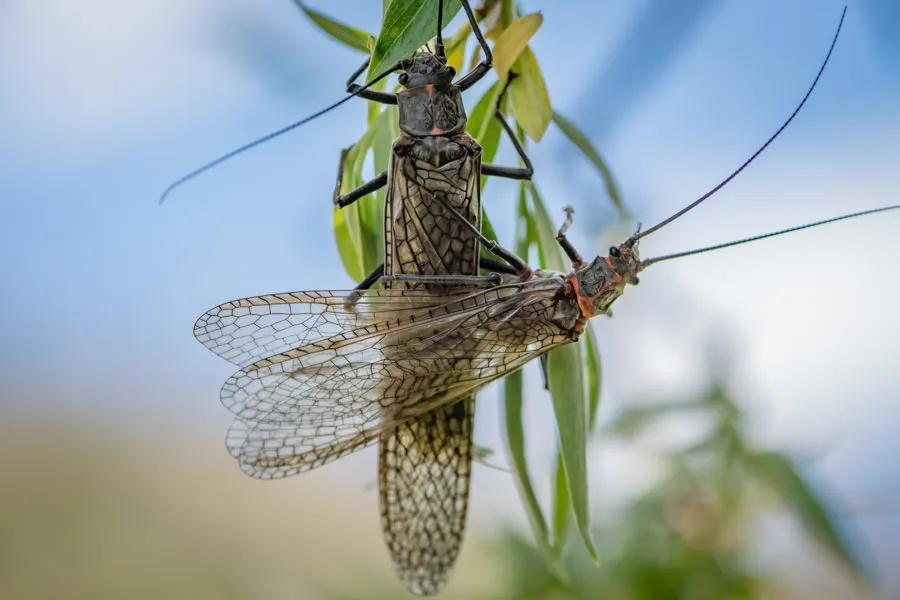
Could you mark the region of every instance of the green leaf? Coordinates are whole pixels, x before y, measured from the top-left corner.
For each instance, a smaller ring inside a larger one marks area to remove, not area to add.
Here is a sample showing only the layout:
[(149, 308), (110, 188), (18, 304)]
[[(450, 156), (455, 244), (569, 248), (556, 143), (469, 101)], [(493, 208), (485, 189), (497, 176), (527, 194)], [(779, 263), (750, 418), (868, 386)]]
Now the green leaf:
[(591, 536), (590, 512), (587, 461), (587, 440), (588, 418), (584, 395), (581, 348), (579, 344), (566, 344), (555, 349), (548, 354), (548, 376), (558, 430), (560, 449), (576, 524), (587, 552), (596, 563), (600, 561)]
[[(402, 59), (407, 58), (416, 50), (437, 35), (437, 13), (439, 0), (392, 0), (385, 14), (382, 28), (373, 51), (367, 80), (370, 80)], [(459, 0), (444, 0), (443, 26), (447, 25), (460, 9)]]
[(669, 402), (659, 403), (647, 406), (635, 406), (629, 407), (619, 413), (607, 427), (608, 431), (613, 434), (623, 436), (634, 436), (661, 418), (674, 413), (679, 413), (683, 411), (693, 411), (709, 408), (709, 402), (706, 398), (697, 400)]
[(589, 419), (589, 431), (593, 431), (596, 423), (596, 419), (599, 407), (601, 386), (601, 365), (594, 332), (589, 322), (582, 337), (585, 350), (584, 354), (585, 362), (586, 399), (587, 399)]
[[(592, 558), (598, 560), (591, 536), (586, 460), (589, 413), (585, 397), (584, 362), (582, 344), (569, 344), (552, 350), (548, 355), (548, 376), (556, 417), (562, 461), (568, 486), (568, 495), (584, 545)], [(556, 229), (552, 224), (539, 192), (532, 182), (523, 182), (523, 187), (529, 191), (532, 203), (531, 217), (534, 224), (537, 244), (542, 267), (563, 272), (567, 270), (564, 256), (555, 240)], [(557, 505), (553, 511), (556, 516), (562, 508)]]
[(533, 182), (528, 181), (524, 184), (530, 195), (533, 207), (532, 216), (536, 230), (537, 244), (541, 267), (565, 273), (570, 269), (555, 238), (558, 228), (553, 225), (539, 192)]
[(556, 111), (552, 111), (552, 119), (562, 132), (585, 156), (594, 166), (604, 182), (608, 196), (618, 211), (622, 219), (628, 218), (628, 214), (623, 202), (617, 185), (607, 164), (598, 151), (585, 134), (571, 121)]
[(333, 38), (352, 48), (368, 53), (369, 49), (367, 44), (370, 34), (361, 30), (336, 21), (320, 12), (308, 7), (300, 0), (294, 0), (296, 5), (310, 18), (310, 20), (322, 30)]
[(745, 465), (765, 485), (780, 497), (785, 504), (796, 516), (809, 535), (831, 551), (849, 567), (858, 576), (865, 578), (865, 572), (860, 559), (856, 556), (838, 528), (823, 498), (819, 496), (798, 472), (790, 459), (782, 453), (772, 451), (748, 453), (744, 457)]
[[(354, 281), (360, 281), (366, 274), (363, 256), (361, 252), (362, 236), (359, 213), (359, 202), (343, 208), (335, 207), (333, 214), (333, 222), (335, 237), (341, 259), (347, 273)], [(372, 136), (369, 129), (357, 143), (342, 154), (343, 163), (341, 193), (346, 193), (360, 185), (361, 179), (356, 169), (357, 157), (367, 152)]]
[[(525, 447), (525, 438), (522, 409), (523, 403), (523, 371), (519, 370), (507, 376), (503, 381), (504, 409), (506, 439), (519, 492), (530, 524), (538, 545), (548, 558), (553, 556), (547, 523), (533, 487), (528, 469)], [(523, 254), (527, 254), (529, 244), (527, 220), (528, 215), (524, 188), (520, 186), (518, 211), (520, 219), (517, 223), (515, 252)]]
[(539, 13), (531, 13), (520, 18), (513, 22), (500, 34), (493, 48), (493, 66), (501, 79), (506, 79), (510, 69), (528, 44), (530, 39), (543, 23), (543, 16)]
[(571, 499), (569, 493), (569, 488), (562, 456), (558, 451), (554, 475), (553, 498), (553, 552), (555, 557), (560, 557), (564, 550), (569, 528), (569, 519), (571, 512)]
[(525, 437), (522, 414), (523, 394), (523, 371), (519, 370), (503, 379), (506, 437), (517, 487), (530, 525), (539, 546), (548, 557), (553, 555), (549, 540), (549, 530), (529, 475), (525, 447)]
[[(493, 116), (494, 107), (501, 89), (499, 84), (495, 83), (483, 94), (474, 107), (467, 122), (467, 130), (472, 137), (476, 139), (482, 147), (482, 162), (491, 162), (497, 151), (501, 131), (499, 123)], [(485, 202), (483, 191), (488, 178), (483, 176), (481, 180), (482, 220), (482, 233), (490, 239), (497, 239), (495, 231), (488, 217)], [(495, 258), (490, 252), (482, 247), (482, 255)]]
[(348, 210), (335, 207), (333, 214), (333, 229), (338, 252), (345, 270), (354, 281), (361, 281), (365, 276), (361, 258), (354, 242), (352, 230), (358, 227), (353, 222), (353, 217)]
[(517, 122), (533, 140), (540, 141), (549, 125), (552, 115), (550, 98), (541, 72), (536, 59), (530, 48), (526, 47), (521, 53), (511, 69), (517, 76), (510, 82), (508, 93)]

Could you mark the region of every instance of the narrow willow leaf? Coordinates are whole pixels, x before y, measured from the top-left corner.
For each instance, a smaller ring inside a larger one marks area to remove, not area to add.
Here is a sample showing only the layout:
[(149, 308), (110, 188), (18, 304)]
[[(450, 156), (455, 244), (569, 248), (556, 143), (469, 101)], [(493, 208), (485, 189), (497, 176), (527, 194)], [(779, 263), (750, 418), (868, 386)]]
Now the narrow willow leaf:
[(552, 548), (554, 556), (558, 557), (562, 556), (568, 535), (571, 510), (571, 499), (569, 493), (569, 486), (561, 453), (557, 452), (556, 465), (554, 472), (553, 501), (553, 541)]
[(447, 64), (455, 69), (458, 73), (462, 71), (465, 55), (466, 43), (472, 31), (468, 21), (462, 24), (458, 30), (445, 40), (445, 48), (447, 56)]
[(520, 18), (510, 24), (498, 37), (493, 49), (493, 66), (501, 79), (506, 79), (510, 69), (528, 44), (531, 38), (543, 23), (543, 16), (539, 13), (531, 13)]
[[(504, 378), (503, 384), (506, 439), (517, 485), (527, 516), (538, 545), (548, 558), (552, 556), (549, 531), (547, 523), (533, 487), (527, 465), (525, 435), (523, 420), (523, 372), (519, 370)], [(526, 257), (529, 243), (527, 219), (528, 215), (524, 187), (520, 186), (520, 191), (515, 252)]]
[[(587, 469), (586, 463), (588, 420), (588, 409), (585, 396), (584, 363), (582, 344), (570, 344), (555, 349), (548, 354), (548, 377), (558, 429), (560, 451), (568, 485), (568, 491), (577, 526), (585, 547), (592, 558), (597, 561), (598, 557), (591, 537)], [(556, 228), (552, 224), (539, 192), (532, 182), (524, 182), (524, 187), (529, 191), (532, 204), (532, 216), (536, 232), (538, 250), (543, 267), (563, 272), (569, 271), (563, 255), (555, 239)]]
[(587, 460), (587, 442), (588, 416), (584, 396), (584, 386), (582, 368), (583, 361), (579, 344), (568, 344), (555, 349), (548, 354), (548, 376), (558, 430), (560, 450), (576, 524), (587, 552), (596, 563), (599, 559), (592, 538), (591, 530)]
[(593, 165), (603, 180), (605, 185), (608, 196), (618, 211), (622, 219), (626, 219), (628, 215), (616, 182), (607, 164), (598, 151), (585, 134), (571, 121), (556, 111), (552, 111), (552, 117), (553, 121), (564, 135), (576, 146)]
[(336, 40), (352, 48), (365, 52), (369, 52), (368, 41), (370, 34), (357, 28), (346, 25), (335, 20), (322, 13), (307, 6), (300, 0), (294, 0), (295, 4), (310, 18), (310, 20), (322, 30)]
[(352, 238), (351, 229), (352, 225), (347, 221), (350, 216), (348, 211), (336, 207), (333, 212), (333, 226), (335, 239), (341, 260), (345, 270), (354, 281), (359, 281), (365, 276), (361, 258)]
[(582, 339), (584, 346), (586, 394), (589, 418), (589, 431), (594, 431), (601, 395), (601, 379), (602, 375), (601, 364), (594, 331), (590, 323), (587, 323)]
[[(570, 270), (570, 265), (568, 265), (555, 237), (558, 228), (554, 226), (543, 202), (542, 198), (535, 185), (531, 182), (524, 182), (530, 194), (533, 210), (532, 214), (537, 234), (537, 244), (541, 267), (565, 273)], [(559, 221), (562, 222), (562, 216)]]
[[(353, 280), (359, 281), (371, 271), (366, 271), (368, 257), (364, 254), (371, 245), (371, 241), (367, 241), (368, 236), (364, 233), (363, 223), (365, 219), (366, 202), (372, 200), (371, 195), (360, 199), (345, 208), (336, 208), (333, 217), (335, 237), (344, 268)], [(359, 186), (363, 182), (362, 175), (366, 156), (371, 148), (376, 132), (377, 120), (348, 151), (344, 163), (341, 192), (345, 193)]]
[(866, 575), (861, 560), (855, 554), (839, 529), (823, 498), (819, 496), (798, 472), (790, 459), (781, 452), (765, 452), (749, 453), (744, 457), (745, 463), (751, 472), (765, 485), (779, 497), (798, 519), (809, 535), (831, 551), (840, 559), (858, 576), (864, 579)]
[[(497, 97), (501, 90), (500, 85), (496, 82), (483, 94), (474, 107), (468, 119), (467, 128), (469, 134), (476, 139), (482, 147), (482, 163), (492, 161), (497, 151), (501, 132), (499, 122), (493, 118), (493, 111), (497, 101)], [(496, 233), (487, 214), (485, 199), (483, 192), (488, 177), (481, 177), (482, 203), (482, 230), (485, 236), (491, 239), (496, 239)], [(490, 252), (482, 247), (482, 255), (495, 258)]]
[[(492, 85), (482, 96), (475, 105), (468, 119), (467, 128), (468, 132), (478, 141), (482, 148), (482, 163), (488, 163), (493, 161), (498, 151), (502, 129), (499, 122), (494, 116), (499, 95), (503, 89), (498, 81)], [(484, 175), (481, 179), (481, 188), (483, 192), (489, 178)]]
[(508, 92), (515, 117), (519, 124), (533, 140), (540, 141), (549, 125), (552, 115), (550, 98), (541, 72), (536, 59), (530, 48), (526, 47), (521, 53), (511, 69), (517, 76), (511, 81)]
[[(373, 51), (367, 80), (370, 80), (402, 59), (406, 58), (437, 34), (437, 12), (439, 0), (392, 0), (384, 16), (382, 28)], [(443, 26), (447, 25), (460, 9), (459, 0), (444, 0)]]

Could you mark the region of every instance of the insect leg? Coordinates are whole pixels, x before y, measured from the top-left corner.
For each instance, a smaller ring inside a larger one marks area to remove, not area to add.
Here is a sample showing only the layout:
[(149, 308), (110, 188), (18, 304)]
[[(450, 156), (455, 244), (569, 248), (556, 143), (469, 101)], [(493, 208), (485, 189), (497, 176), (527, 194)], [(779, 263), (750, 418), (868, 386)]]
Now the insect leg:
[(360, 292), (367, 290), (383, 276), (384, 272), (384, 265), (383, 263), (377, 267), (356, 286), (352, 292), (348, 294), (344, 306), (349, 309), (363, 296)]
[(355, 189), (345, 194), (341, 194), (343, 179), (344, 164), (348, 153), (352, 147), (342, 150), (339, 162), (337, 178), (333, 196), (333, 201), (335, 205), (342, 208), (351, 204), (360, 198), (386, 185), (387, 181), (387, 173), (386, 171)]
[(510, 72), (507, 80), (499, 96), (495, 108), (495, 116), (501, 124), (504, 130), (512, 142), (525, 167), (506, 167), (491, 165), (482, 165), (481, 173), (484, 175), (490, 175), (521, 180), (531, 180), (533, 173), (533, 167), (531, 162), (519, 140), (505, 119), (500, 108), (511, 82), (517, 75), (514, 72)]
[(473, 286), (483, 285), (487, 286), (494, 285), (501, 283), (500, 273), (494, 273), (487, 276), (469, 275), (420, 275), (410, 274), (384, 275), (381, 280), (388, 281), (395, 281), (419, 283), (435, 285), (458, 285)]
[(484, 257), (480, 257), (479, 262), (480, 268), (493, 272), (511, 274), (515, 275), (518, 272), (508, 264), (503, 262), (497, 261)]
[(367, 290), (384, 275), (384, 265), (383, 263), (377, 267), (354, 288), (354, 291)]
[(471, 231), (488, 250), (508, 263), (523, 280), (529, 278), (532, 271), (525, 261), (517, 256), (511, 251), (504, 248), (496, 241), (485, 237), (479, 229), (462, 215), (439, 194), (433, 194), (432, 198), (440, 203), (465, 227)]
[(581, 255), (567, 238), (566, 233), (573, 221), (573, 216), (574, 210), (570, 207), (565, 207), (566, 218), (556, 235), (556, 240), (572, 263), (573, 267), (577, 269), (583, 267), (585, 263)]
[(482, 78), (489, 72), (492, 66), (492, 54), (490, 48), (484, 38), (468, 0), (460, 0), (460, 4), (466, 13), (474, 34), (483, 52), (483, 59), (475, 68), (457, 82), (457, 86), (464, 91), (476, 84)]
[(520, 142), (498, 108), (495, 113), (495, 116), (499, 121), (511, 140), (519, 156), (522, 160), (525, 166), (523, 167), (509, 167), (492, 165), (488, 164), (482, 165), (481, 171), (482, 175), (488, 175), (520, 180), (531, 180), (534, 171), (532, 164)]
[(540, 356), (540, 363), (544, 389), (548, 392), (550, 390), (549, 386), (548, 363), (548, 354), (545, 353)]
[(348, 93), (356, 94), (360, 97), (370, 100), (386, 104), (397, 104), (397, 98), (395, 94), (385, 93), (367, 89), (360, 91), (362, 87), (354, 81), (366, 70), (370, 63), (370, 59), (368, 57), (360, 68), (354, 71), (348, 79), (346, 83), (346, 89)]

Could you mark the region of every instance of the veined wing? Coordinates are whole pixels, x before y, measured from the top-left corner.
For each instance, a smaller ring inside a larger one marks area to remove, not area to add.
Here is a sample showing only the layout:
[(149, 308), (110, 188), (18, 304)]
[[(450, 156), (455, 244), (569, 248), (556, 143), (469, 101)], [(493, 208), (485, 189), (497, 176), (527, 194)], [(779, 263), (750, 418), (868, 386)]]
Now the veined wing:
[[(398, 576), (408, 590), (421, 595), (435, 595), (447, 581), (460, 549), (465, 528), (471, 471), (471, 455), (475, 402), (474, 393), (455, 402), (406, 420), (392, 428), (382, 429), (379, 447), (379, 489), (383, 533)], [(458, 159), (438, 166), (406, 156), (394, 155), (385, 218), (385, 273), (460, 275), (478, 275), (479, 242), (446, 207), (452, 207), (476, 228), (481, 229), (481, 209), (479, 191), (480, 149), (472, 139), (471, 145), (460, 146), (471, 150)], [(423, 288), (417, 284), (395, 283), (394, 288)], [(442, 288), (424, 286), (435, 293)]]
[(228, 447), (247, 473), (260, 478), (284, 477), (314, 468), (377, 440), (380, 434), (412, 418), (457, 401), (485, 384), (517, 368), (555, 346), (572, 340), (567, 331), (548, 319), (559, 283), (550, 282), (542, 288), (507, 285), (477, 291), (453, 302), (409, 316), (363, 326), (263, 360), (237, 372), (222, 388), (223, 403), (239, 416), (228, 437)]
[(435, 595), (444, 585), (459, 553), (465, 528), (472, 462), (472, 442), (475, 401), (474, 394), (453, 403), (408, 420), (381, 435), (379, 470), (379, 489), (381, 498), (382, 526), (395, 568), (405, 587), (419, 595)]
[[(420, 291), (397, 291), (386, 293), (372, 291), (362, 294), (352, 292), (310, 291), (263, 295), (226, 302), (205, 312), (194, 325), (194, 336), (208, 349), (238, 366), (246, 367), (259, 360), (371, 323), (404, 316), (411, 317), (422, 311), (427, 311), (453, 300), (453, 294), (436, 297)], [(461, 291), (459, 297), (465, 296), (467, 292)]]

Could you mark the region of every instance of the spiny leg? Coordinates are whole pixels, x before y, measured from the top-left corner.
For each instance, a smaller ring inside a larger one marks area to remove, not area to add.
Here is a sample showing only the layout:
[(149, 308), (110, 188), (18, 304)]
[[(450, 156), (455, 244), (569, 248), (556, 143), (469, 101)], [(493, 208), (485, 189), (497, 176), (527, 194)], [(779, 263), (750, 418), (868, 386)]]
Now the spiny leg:
[(471, 231), (488, 250), (508, 263), (516, 272), (522, 280), (528, 279), (531, 275), (532, 271), (525, 261), (503, 247), (496, 241), (485, 237), (479, 229), (462, 215), (453, 207), (439, 194), (433, 194), (431, 197), (442, 204), (462, 225)]
[(456, 85), (463, 91), (473, 86), (489, 72), (492, 66), (492, 53), (481, 31), (468, 0), (460, 0), (460, 4), (466, 13), (467, 17), (477, 41), (483, 52), (483, 59), (475, 68), (466, 75), (457, 81)]
[(472, 275), (422, 275), (410, 274), (384, 275), (380, 278), (384, 281), (393, 282), (391, 281), (418, 283), (434, 285), (488, 286), (496, 285), (501, 282), (501, 277), (499, 273), (495, 273), (486, 276)]
[(387, 181), (387, 171), (384, 172), (357, 188), (345, 194), (341, 194), (341, 190), (343, 182), (343, 173), (347, 155), (353, 146), (342, 150), (339, 161), (337, 178), (333, 196), (333, 201), (335, 205), (341, 208), (348, 206), (357, 200), (386, 185)]
[(534, 171), (533, 166), (522, 145), (515, 133), (504, 117), (500, 109), (501, 104), (511, 82), (517, 75), (511, 72), (507, 81), (501, 93), (498, 97), (497, 104), (495, 108), (495, 116), (498, 120), (514, 146), (517, 153), (525, 166), (523, 167), (509, 167), (492, 165), (488, 164), (482, 165), (481, 173), (484, 175), (496, 176), (519, 180), (531, 180)]
[(398, 101), (395, 94), (385, 93), (374, 90), (367, 89), (360, 91), (363, 87), (354, 82), (366, 69), (370, 65), (370, 60), (368, 57), (361, 66), (351, 74), (346, 83), (346, 91), (351, 94), (355, 93), (360, 97), (370, 100), (386, 104), (396, 105)]
[(572, 263), (573, 267), (577, 269), (585, 266), (585, 263), (581, 255), (568, 239), (566, 233), (572, 224), (574, 211), (572, 207), (565, 207), (566, 218), (556, 235), (556, 240)]
[(492, 272), (516, 275), (517, 271), (507, 263), (498, 261), (485, 257), (479, 257), (479, 265), (481, 269)]

